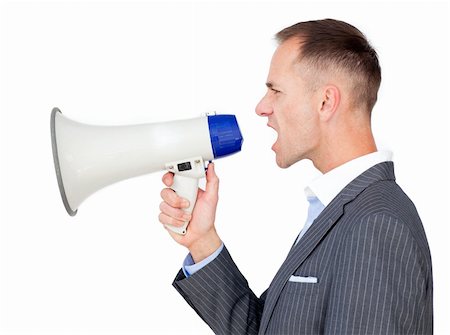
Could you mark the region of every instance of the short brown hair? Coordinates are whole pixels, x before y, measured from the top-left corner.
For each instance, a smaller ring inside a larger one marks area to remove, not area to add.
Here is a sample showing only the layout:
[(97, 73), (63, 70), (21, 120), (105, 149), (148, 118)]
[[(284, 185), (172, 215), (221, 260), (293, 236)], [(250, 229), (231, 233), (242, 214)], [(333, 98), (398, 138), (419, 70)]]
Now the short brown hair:
[(353, 80), (354, 103), (366, 109), (370, 113), (377, 100), (377, 94), (381, 81), (381, 70), (376, 52), (370, 44), (364, 34), (353, 26), (345, 22), (332, 19), (324, 19), (297, 23), (278, 32), (275, 37), (280, 44), (289, 39), (294, 38), (299, 39), (300, 45), (299, 61), (307, 61), (307, 64), (317, 70), (326, 70), (332, 67), (343, 70), (351, 76)]

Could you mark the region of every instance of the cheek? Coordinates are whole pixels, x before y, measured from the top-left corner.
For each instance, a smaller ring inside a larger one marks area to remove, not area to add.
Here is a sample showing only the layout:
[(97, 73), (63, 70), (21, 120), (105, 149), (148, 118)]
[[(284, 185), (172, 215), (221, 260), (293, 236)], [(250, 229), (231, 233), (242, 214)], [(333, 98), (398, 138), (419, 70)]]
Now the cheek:
[(299, 145), (306, 145), (312, 141), (316, 138), (316, 133), (318, 129), (318, 119), (316, 114), (311, 106), (302, 102), (297, 105), (292, 107), (286, 118), (285, 123), (286, 128), (288, 136), (289, 136), (288, 140), (293, 142)]

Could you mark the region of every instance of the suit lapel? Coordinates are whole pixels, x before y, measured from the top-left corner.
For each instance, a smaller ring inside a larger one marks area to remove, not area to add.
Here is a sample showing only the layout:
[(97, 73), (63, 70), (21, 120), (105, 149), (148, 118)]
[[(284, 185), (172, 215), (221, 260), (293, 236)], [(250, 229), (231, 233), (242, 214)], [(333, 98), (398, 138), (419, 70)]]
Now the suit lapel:
[(344, 206), (353, 200), (365, 189), (370, 185), (375, 182), (383, 180), (395, 180), (392, 162), (385, 162), (376, 165), (366, 171), (351, 182), (338, 194), (316, 219), (314, 223), (303, 237), (299, 243), (292, 248), (284, 262), (275, 276), (269, 288), (260, 325), (260, 335), (265, 333), (272, 314), (281, 292), (291, 276), (295, 271), (307, 258), (338, 221), (344, 212)]

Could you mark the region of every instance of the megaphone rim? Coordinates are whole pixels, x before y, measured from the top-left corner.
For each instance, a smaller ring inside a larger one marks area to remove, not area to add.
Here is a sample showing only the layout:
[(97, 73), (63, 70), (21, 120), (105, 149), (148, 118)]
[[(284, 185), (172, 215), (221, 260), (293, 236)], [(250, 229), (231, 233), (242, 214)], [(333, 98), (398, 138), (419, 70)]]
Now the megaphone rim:
[(74, 216), (77, 214), (77, 210), (72, 210), (68, 201), (64, 187), (62, 175), (58, 155), (57, 145), (56, 132), (56, 117), (57, 113), (63, 114), (58, 107), (54, 107), (51, 114), (51, 132), (52, 150), (55, 169), (58, 185), (60, 192), (65, 208), (67, 212), (70, 216)]

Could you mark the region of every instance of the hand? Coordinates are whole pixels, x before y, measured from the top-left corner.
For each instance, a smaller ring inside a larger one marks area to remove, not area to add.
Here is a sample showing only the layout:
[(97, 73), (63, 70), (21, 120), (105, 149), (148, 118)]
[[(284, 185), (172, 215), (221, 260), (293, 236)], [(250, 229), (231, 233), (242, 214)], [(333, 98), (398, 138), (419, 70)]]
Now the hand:
[[(189, 207), (189, 203), (184, 199), (180, 197), (170, 188), (166, 188), (161, 191), (161, 196), (163, 201), (160, 205), (161, 212), (159, 216), (159, 221), (165, 225), (169, 224), (179, 227), (183, 225), (185, 221), (190, 220), (186, 235), (180, 235), (166, 228), (171, 236), (175, 241), (189, 249), (193, 258), (196, 263), (207, 257), (215, 251), (222, 243), (216, 231), (214, 224), (218, 198), (219, 179), (215, 173), (214, 163), (209, 163), (206, 175), (206, 186), (205, 190), (199, 189), (195, 206), (191, 215), (187, 214), (183, 209)], [(173, 173), (167, 172), (162, 179), (164, 184), (169, 187), (173, 184)]]

